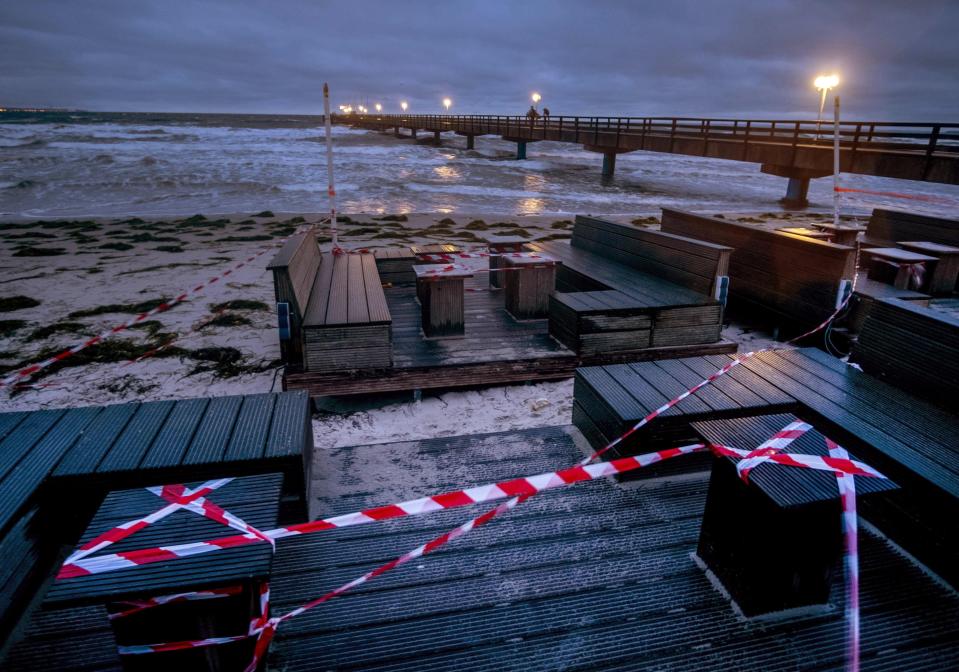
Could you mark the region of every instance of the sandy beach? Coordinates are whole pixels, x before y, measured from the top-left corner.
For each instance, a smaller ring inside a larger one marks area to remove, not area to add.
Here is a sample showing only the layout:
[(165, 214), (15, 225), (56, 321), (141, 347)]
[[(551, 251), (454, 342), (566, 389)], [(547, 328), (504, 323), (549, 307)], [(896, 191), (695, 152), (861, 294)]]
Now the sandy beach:
[[(50, 369), (3, 401), (7, 411), (95, 404), (264, 392), (279, 388), (279, 349), (275, 328), (272, 279), (266, 267), (274, 248), (298, 227), (323, 221), (323, 213), (265, 213), (206, 215), (150, 221), (134, 218), (103, 220), (10, 221), (0, 227), (4, 263), (0, 269), (0, 293), (5, 311), (0, 316), (0, 366), (5, 372), (36, 361), (109, 328), (236, 265), (251, 254), (266, 251), (252, 263), (180, 304)], [(426, 393), (416, 402), (410, 394), (322, 399), (314, 420), (316, 446), (331, 447), (570, 423), (572, 381)], [(355, 249), (437, 242), (483, 247), (486, 234), (519, 235), (530, 240), (568, 239), (572, 220), (553, 216), (434, 215), (346, 215), (339, 223), (339, 239), (344, 248)], [(740, 351), (766, 347), (776, 343), (762, 326), (731, 323), (724, 329), (723, 336), (740, 344)], [(820, 213), (712, 213), (773, 227), (828, 218)], [(609, 216), (620, 223), (656, 228), (655, 216)], [(322, 239), (327, 239), (330, 231), (321, 223)]]

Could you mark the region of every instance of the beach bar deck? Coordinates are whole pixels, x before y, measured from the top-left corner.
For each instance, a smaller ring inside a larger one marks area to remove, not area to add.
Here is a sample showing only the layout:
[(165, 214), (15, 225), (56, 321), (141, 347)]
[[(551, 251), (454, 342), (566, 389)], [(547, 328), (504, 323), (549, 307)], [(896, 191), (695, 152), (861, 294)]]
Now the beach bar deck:
[[(497, 384), (568, 378), (582, 365), (734, 352), (737, 345), (721, 338), (723, 302), (727, 286), (725, 276), (730, 248), (661, 232), (640, 230), (592, 218), (577, 217), (571, 243), (531, 243), (489, 259), (487, 251), (479, 255), (484, 266), (460, 264), (462, 249), (445, 245), (345, 254), (321, 253), (311, 232), (292, 238), (272, 263), (280, 324), (280, 339), (286, 365), (283, 378), (284, 389), (305, 389), (313, 396), (339, 395)], [(317, 326), (317, 295), (323, 305), (339, 307), (334, 340)], [(353, 276), (344, 270), (338, 283), (336, 270), (348, 260), (359, 268)]]

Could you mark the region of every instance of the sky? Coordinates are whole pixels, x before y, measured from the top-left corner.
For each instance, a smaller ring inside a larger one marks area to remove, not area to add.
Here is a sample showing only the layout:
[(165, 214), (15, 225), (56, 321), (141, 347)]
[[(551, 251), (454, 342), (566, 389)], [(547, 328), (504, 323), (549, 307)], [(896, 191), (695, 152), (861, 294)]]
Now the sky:
[(322, 114), (322, 82), (329, 81), (334, 105), (383, 103), (385, 111), (399, 111), (399, 101), (408, 100), (411, 112), (442, 113), (442, 97), (452, 97), (454, 113), (523, 114), (535, 90), (553, 115), (728, 116), (755, 118), (809, 118), (815, 116), (819, 100), (811, 82), (816, 74), (837, 71), (845, 119), (958, 122), (959, 113), (959, 3), (954, 0), (676, 0), (664, 1), (416, 0), (194, 0), (1, 0), (0, 5), (0, 106), (74, 107), (89, 110)]

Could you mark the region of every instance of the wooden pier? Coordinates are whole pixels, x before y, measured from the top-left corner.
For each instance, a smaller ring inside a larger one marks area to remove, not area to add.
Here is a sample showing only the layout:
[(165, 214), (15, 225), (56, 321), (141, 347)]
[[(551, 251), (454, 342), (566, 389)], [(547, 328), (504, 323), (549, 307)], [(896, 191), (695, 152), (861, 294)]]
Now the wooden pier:
[[(415, 139), (417, 129), (434, 133), (452, 132), (465, 137), (469, 149), (477, 136), (495, 135), (517, 144), (517, 158), (525, 160), (528, 143), (544, 140), (581, 145), (585, 150), (604, 154), (603, 176), (612, 176), (617, 154), (635, 151), (652, 151), (757, 163), (764, 172), (790, 179), (785, 201), (797, 205), (805, 204), (809, 180), (833, 174), (833, 144), (831, 124), (812, 121), (749, 119), (728, 119), (651, 117), (553, 116), (532, 121), (520, 116), (478, 115), (352, 115), (334, 115), (334, 122), (399, 133), (408, 128)], [(959, 185), (959, 124), (862, 121), (843, 121), (839, 127), (841, 172)]]

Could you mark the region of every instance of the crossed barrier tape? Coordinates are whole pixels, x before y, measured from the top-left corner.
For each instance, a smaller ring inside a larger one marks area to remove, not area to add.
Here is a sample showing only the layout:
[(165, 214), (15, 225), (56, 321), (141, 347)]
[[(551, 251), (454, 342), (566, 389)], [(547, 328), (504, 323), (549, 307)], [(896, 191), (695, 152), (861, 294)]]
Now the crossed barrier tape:
[[(494, 487), (502, 493), (499, 497), (511, 496), (508, 501), (481, 515), (371, 571), (279, 617), (265, 618), (269, 608), (267, 587), (261, 600), (261, 615), (252, 621), (248, 633), (233, 636), (120, 647), (120, 654), (132, 655), (189, 649), (231, 643), (256, 637), (253, 658), (246, 669), (251, 672), (257, 668), (280, 624), (414, 559), (428, 554), (466, 534), (544, 490), (624, 472), (678, 456), (707, 450), (719, 455), (745, 459), (755, 452), (714, 444), (693, 444), (686, 446), (619, 460), (533, 476), (482, 487), (490, 494)], [(780, 465), (830, 471), (842, 479), (855, 475), (880, 478), (886, 477), (866, 464), (850, 459), (845, 451), (835, 452), (830, 441), (830, 456), (773, 453), (767, 452), (762, 456), (767, 460)], [(371, 521), (395, 516), (369, 518), (368, 511), (386, 511), (392, 507), (380, 507), (351, 515), (354, 519), (365, 515)], [(436, 501), (443, 494), (422, 500)], [(853, 509), (852, 526), (855, 534), (855, 518)], [(468, 490), (456, 491), (462, 495)], [(402, 504), (391, 506), (403, 508)]]

